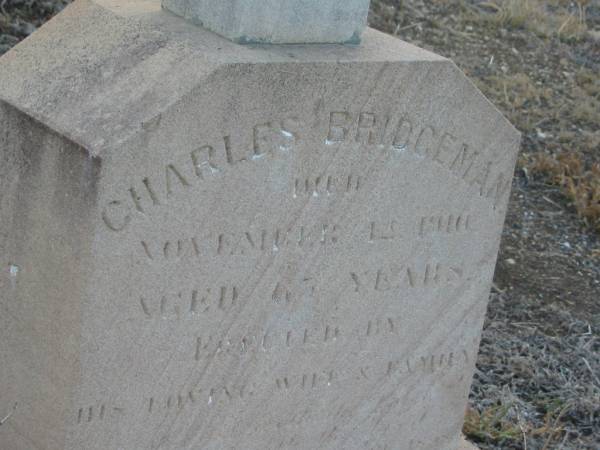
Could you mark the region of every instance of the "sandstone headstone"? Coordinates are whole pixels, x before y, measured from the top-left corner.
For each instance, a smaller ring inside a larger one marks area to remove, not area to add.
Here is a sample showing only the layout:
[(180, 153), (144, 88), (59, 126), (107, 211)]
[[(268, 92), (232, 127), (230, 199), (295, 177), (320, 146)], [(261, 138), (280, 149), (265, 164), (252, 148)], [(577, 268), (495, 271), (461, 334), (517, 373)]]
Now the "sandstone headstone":
[(362, 46), (240, 46), (160, 9), (159, 0), (80, 0), (0, 59), (0, 416), (0, 448), (10, 450), (364, 449), (457, 450), (461, 444), (460, 432), (510, 188), (519, 135), (483, 97), (452, 62), (372, 30), (365, 31)]

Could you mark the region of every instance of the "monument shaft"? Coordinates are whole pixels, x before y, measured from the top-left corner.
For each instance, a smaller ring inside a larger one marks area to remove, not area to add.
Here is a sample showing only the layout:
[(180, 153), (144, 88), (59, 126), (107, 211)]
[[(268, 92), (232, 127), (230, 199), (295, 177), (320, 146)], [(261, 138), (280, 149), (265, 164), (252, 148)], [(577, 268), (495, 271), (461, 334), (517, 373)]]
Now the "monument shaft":
[(370, 0), (195, 0), (162, 0), (162, 4), (165, 9), (218, 33), (236, 42), (244, 44), (256, 43), (271, 44), (340, 43), (349, 44), (358, 44), (362, 33), (366, 26)]

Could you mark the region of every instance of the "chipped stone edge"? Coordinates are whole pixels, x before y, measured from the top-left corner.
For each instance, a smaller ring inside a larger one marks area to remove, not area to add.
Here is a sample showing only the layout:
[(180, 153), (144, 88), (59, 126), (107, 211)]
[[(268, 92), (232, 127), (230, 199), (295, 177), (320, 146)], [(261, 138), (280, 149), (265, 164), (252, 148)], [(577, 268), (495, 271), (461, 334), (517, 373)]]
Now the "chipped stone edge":
[(459, 450), (480, 450), (475, 445), (466, 440), (467, 439), (463, 437), (461, 440), (461, 444), (460, 445)]

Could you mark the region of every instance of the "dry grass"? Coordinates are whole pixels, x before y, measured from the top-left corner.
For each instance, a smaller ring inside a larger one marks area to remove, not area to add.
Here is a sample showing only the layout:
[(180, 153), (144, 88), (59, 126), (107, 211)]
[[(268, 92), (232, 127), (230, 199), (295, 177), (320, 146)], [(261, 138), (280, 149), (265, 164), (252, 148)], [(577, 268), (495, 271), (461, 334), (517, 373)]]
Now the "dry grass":
[[(600, 164), (598, 158), (600, 147), (600, 76), (589, 69), (580, 69), (563, 86), (562, 91), (550, 89), (546, 83), (535, 81), (528, 74), (496, 75), (485, 77), (478, 84), (487, 95), (491, 96), (519, 129), (545, 145), (535, 151), (531, 156), (525, 154), (520, 166), (539, 178), (551, 184), (558, 186), (577, 212), (580, 218), (591, 228), (600, 232)], [(555, 132), (543, 132), (541, 128), (549, 122)]]
[(584, 220), (586, 224), (600, 232), (600, 164), (596, 163), (587, 168), (579, 153), (565, 153), (554, 157), (540, 152), (522, 163), (533, 175), (542, 175), (551, 183), (561, 187), (563, 192), (575, 208), (580, 218)]
[(543, 450), (549, 450), (555, 447), (551, 446), (559, 441), (566, 431), (561, 421), (570, 406), (556, 401), (554, 405), (550, 405), (544, 417), (544, 424), (538, 428), (533, 428), (521, 419), (517, 405), (511, 404), (503, 404), (487, 408), (482, 412), (472, 408), (468, 408), (462, 432), (471, 440), (483, 442), (492, 442), (499, 445), (505, 445), (509, 442), (526, 441), (528, 437), (539, 437), (544, 443)]
[[(585, 37), (587, 30), (587, 17), (586, 10), (589, 0), (580, 0), (576, 1), (576, 12), (568, 9), (570, 2), (559, 0), (552, 2), (537, 0), (495, 0), (480, 4), (484, 11), (481, 18), (504, 28), (523, 28), (528, 29), (541, 36), (548, 36), (555, 35), (564, 40), (578, 40)], [(548, 9), (548, 3), (552, 3), (554, 7), (553, 12)]]
[(463, 431), (466, 436), (472, 440), (481, 441), (491, 441), (495, 443), (500, 443), (509, 440), (518, 440), (522, 433), (521, 429), (510, 420), (508, 416), (512, 406), (508, 405), (502, 405), (489, 408), (481, 412), (470, 407), (467, 411)]
[(576, 79), (577, 85), (583, 89), (586, 94), (600, 101), (600, 78), (598, 74), (588, 69), (581, 69), (576, 75)]
[(500, 106), (507, 115), (510, 121), (514, 124), (523, 132), (535, 131), (535, 127), (537, 123), (547, 118), (546, 105), (553, 101), (553, 93), (552, 89), (536, 83), (524, 72), (511, 75), (493, 75), (476, 82), (482, 91), (494, 99), (495, 103)]
[(598, 124), (597, 120), (600, 118), (600, 103), (591, 98), (585, 98), (584, 96), (578, 95), (582, 99), (574, 107), (571, 112), (572, 117), (578, 122), (582, 122), (593, 125), (594, 124)]
[(576, 87), (572, 90), (572, 95), (576, 102), (574, 107), (571, 112), (572, 117), (575, 121), (582, 122), (590, 127), (598, 129), (600, 122), (600, 76), (596, 73), (594, 73), (589, 70), (580, 70), (575, 77)]
[(501, 26), (512, 28), (523, 28), (527, 25), (532, 22), (536, 23), (545, 20), (545, 12), (538, 2), (533, 0), (506, 0), (502, 1), (492, 1), (481, 4), (482, 7), (491, 9), (494, 13), (491, 16), (485, 17)]
[[(470, 399), (475, 409), (467, 412), (465, 433), (484, 448), (494, 449), (547, 450), (570, 449), (574, 450), (597, 449), (598, 407), (600, 400), (600, 381), (597, 374), (600, 367), (600, 343), (598, 336), (600, 317), (591, 316), (589, 321), (579, 320), (561, 306), (546, 304), (537, 297), (516, 296), (507, 290), (492, 296)], [(576, 158), (570, 168), (579, 170)], [(577, 289), (578, 277), (572, 288)]]

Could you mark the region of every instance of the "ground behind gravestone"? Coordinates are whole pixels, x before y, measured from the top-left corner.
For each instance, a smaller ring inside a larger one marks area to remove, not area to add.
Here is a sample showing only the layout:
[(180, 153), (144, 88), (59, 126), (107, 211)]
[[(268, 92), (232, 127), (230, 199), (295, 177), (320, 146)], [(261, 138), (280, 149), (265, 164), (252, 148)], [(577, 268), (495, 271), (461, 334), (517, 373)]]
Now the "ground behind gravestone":
[[(524, 138), (484, 335), (464, 432), (483, 449), (574, 450), (600, 449), (600, 0), (428, 0), (373, 0), (370, 22), (375, 27), (453, 59), (524, 134)], [(64, 1), (0, 0), (0, 55), (69, 3)]]

